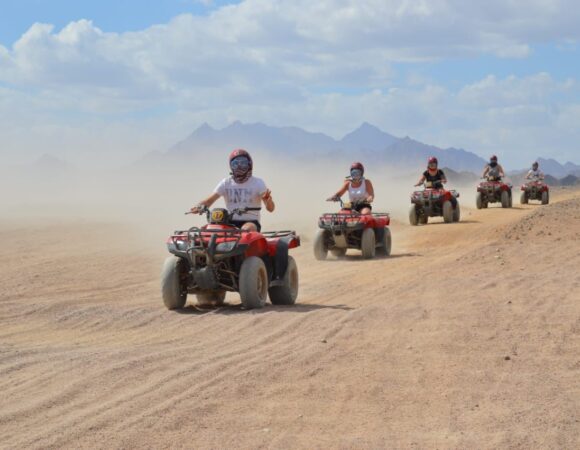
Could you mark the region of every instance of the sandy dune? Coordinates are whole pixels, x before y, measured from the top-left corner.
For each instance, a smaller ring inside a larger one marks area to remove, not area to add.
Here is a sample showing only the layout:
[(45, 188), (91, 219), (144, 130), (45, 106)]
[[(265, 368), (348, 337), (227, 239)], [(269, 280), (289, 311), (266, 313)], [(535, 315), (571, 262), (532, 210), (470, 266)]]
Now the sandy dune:
[(549, 207), (529, 205), (508, 210), (493, 208), (480, 211), (464, 209), (463, 224), (437, 223), (414, 228), (398, 223), (393, 228), (393, 258), (363, 262), (355, 253), (344, 261), (315, 262), (308, 241), (295, 253), (301, 274), (300, 306), (268, 307), (260, 311), (241, 311), (236, 296), (228, 293), (229, 306), (214, 310), (165, 311), (159, 295), (159, 271), (165, 254), (162, 241), (143, 246), (141, 234), (123, 225), (68, 221), (38, 226), (4, 221), (0, 230), (0, 448), (523, 448), (580, 448), (580, 192), (558, 191)]

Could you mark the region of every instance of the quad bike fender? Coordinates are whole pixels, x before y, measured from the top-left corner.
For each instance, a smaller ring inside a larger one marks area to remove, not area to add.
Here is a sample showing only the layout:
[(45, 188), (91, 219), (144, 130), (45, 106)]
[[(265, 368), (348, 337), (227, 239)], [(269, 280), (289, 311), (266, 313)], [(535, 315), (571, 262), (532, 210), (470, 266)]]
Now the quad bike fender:
[(269, 254), (269, 247), (267, 242), (265, 238), (261, 234), (257, 233), (247, 233), (250, 234), (257, 234), (259, 237), (249, 242), (247, 247), (245, 251), (245, 257), (248, 258), (252, 256), (262, 257)]

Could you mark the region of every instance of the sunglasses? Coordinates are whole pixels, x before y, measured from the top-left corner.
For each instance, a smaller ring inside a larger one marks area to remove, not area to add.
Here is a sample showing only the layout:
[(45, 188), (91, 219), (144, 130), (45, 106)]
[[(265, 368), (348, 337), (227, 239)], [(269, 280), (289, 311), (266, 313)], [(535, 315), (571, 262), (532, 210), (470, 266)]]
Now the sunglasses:
[(245, 157), (237, 157), (230, 162), (230, 165), (231, 169), (236, 170), (240, 169), (244, 170), (249, 168), (250, 164), (249, 160)]
[(361, 177), (363, 173), (362, 170), (358, 169), (354, 169), (350, 171), (351, 175), (351, 176), (357, 178), (357, 177)]
[(429, 163), (428, 166), (430, 168), (435, 168), (437, 167), (437, 163)]

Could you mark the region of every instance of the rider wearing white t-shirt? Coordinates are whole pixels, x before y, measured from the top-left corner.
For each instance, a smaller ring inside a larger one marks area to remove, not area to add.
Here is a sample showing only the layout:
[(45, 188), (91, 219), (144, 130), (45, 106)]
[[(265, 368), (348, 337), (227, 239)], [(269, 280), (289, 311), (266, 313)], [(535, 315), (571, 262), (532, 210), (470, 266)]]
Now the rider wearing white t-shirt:
[(544, 173), (540, 170), (539, 169), (539, 164), (538, 162), (534, 162), (532, 166), (532, 169), (527, 173), (526, 178), (526, 179), (530, 179), (535, 181), (544, 179)]
[(229, 223), (248, 231), (259, 231), (261, 227), (260, 222), (260, 213), (262, 201), (269, 212), (274, 211), (275, 206), (269, 190), (263, 180), (252, 175), (253, 161), (248, 152), (242, 149), (232, 151), (229, 160), (231, 172), (231, 176), (223, 179), (216, 187), (212, 195), (202, 201), (191, 209), (191, 213), (199, 213), (203, 207), (210, 207), (218, 198), (223, 197), (226, 204), (226, 208), (230, 213), (237, 209), (249, 209), (244, 213), (233, 213)]

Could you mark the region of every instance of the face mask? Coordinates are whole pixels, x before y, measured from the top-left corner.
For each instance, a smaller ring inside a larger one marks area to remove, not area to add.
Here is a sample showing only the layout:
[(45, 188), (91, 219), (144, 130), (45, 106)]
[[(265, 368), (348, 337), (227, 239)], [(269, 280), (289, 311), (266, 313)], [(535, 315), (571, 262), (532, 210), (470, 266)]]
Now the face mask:
[(242, 183), (246, 181), (250, 178), (252, 170), (251, 169), (251, 164), (248, 158), (241, 156), (232, 160), (230, 163), (231, 172), (234, 179), (237, 183)]
[(350, 173), (353, 180), (357, 181), (361, 179), (363, 174), (362, 170), (358, 169), (352, 169)]
[(498, 163), (495, 161), (491, 161), (489, 165), (493, 168), (497, 166)]

